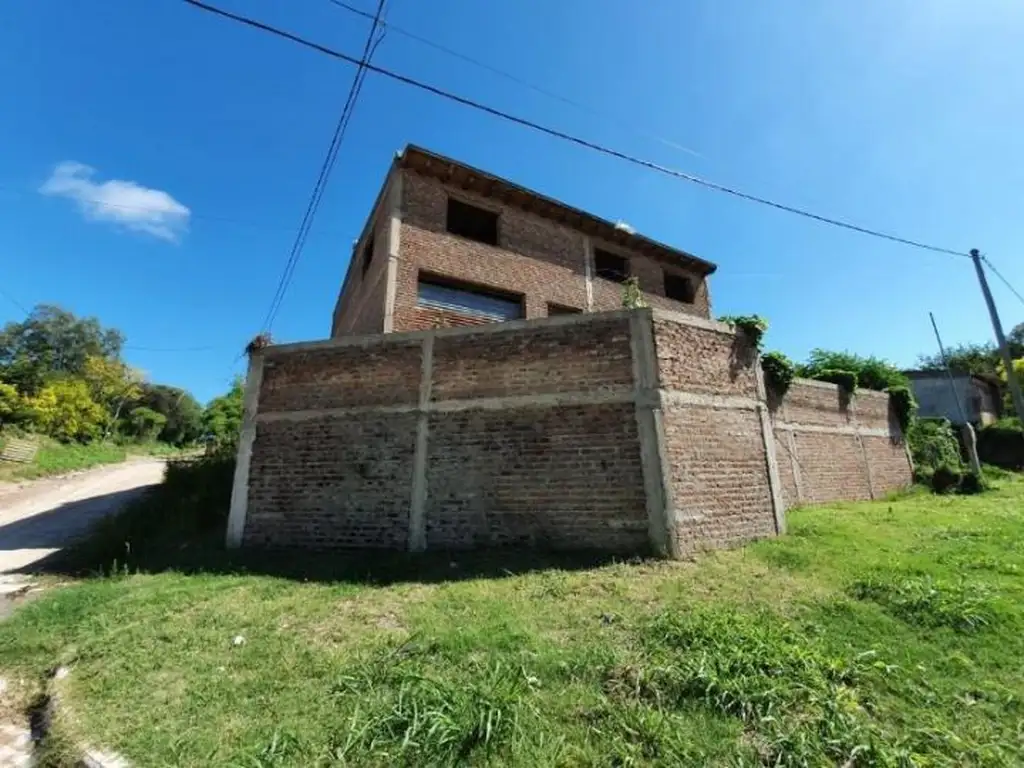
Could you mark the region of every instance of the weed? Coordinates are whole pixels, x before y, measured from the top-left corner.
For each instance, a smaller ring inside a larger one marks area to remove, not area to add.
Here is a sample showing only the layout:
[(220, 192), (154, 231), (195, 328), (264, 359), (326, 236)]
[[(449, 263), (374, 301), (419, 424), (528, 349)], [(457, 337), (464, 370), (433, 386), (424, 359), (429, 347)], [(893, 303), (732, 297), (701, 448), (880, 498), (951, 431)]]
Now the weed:
[(991, 601), (991, 592), (987, 588), (964, 581), (953, 583), (933, 580), (930, 576), (904, 578), (875, 576), (856, 581), (849, 588), (850, 595), (857, 599), (872, 601), (894, 616), (908, 623), (927, 628), (946, 627), (962, 632), (973, 632), (983, 629), (993, 621), (995, 613)]

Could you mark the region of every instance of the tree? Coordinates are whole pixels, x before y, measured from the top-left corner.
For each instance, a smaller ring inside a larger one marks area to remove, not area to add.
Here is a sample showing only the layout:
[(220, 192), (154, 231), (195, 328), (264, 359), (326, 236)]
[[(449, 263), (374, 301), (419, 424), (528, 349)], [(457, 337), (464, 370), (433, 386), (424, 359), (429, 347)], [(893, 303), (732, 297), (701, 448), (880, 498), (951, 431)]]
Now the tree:
[[(996, 375), (1000, 359), (1000, 354), (994, 343), (973, 343), (960, 345), (946, 349), (949, 366), (952, 371), (977, 375)], [(919, 366), (924, 370), (943, 371), (945, 368), (941, 354), (937, 352), (930, 355), (922, 355), (919, 359)]]
[(166, 418), (166, 423), (157, 438), (162, 441), (181, 446), (198, 441), (203, 433), (203, 408), (189, 392), (179, 388), (157, 384), (143, 384), (141, 394), (138, 399), (137, 403), (161, 414)]
[(20, 398), (17, 390), (13, 385), (0, 382), (0, 426), (11, 421), (13, 416), (17, 413), (21, 405)]
[(36, 396), (28, 399), (26, 404), (33, 423), (40, 429), (58, 440), (67, 441), (75, 440), (84, 442), (99, 436), (109, 417), (102, 407), (92, 399), (88, 385), (82, 379), (63, 378), (46, 385)]
[(1013, 327), (1007, 335), (1007, 343), (1012, 359), (1024, 358), (1024, 321)]
[(150, 441), (155, 439), (167, 422), (167, 418), (162, 414), (144, 406), (134, 408), (130, 413), (127, 420), (130, 435), (140, 440)]
[(207, 406), (203, 413), (202, 420), (206, 439), (216, 447), (228, 449), (237, 443), (241, 428), (244, 406), (244, 384), (241, 377), (236, 377), (230, 389), (226, 394), (213, 399)]
[(119, 330), (103, 328), (97, 318), (79, 318), (72, 313), (53, 305), (37, 305), (24, 321), (8, 323), (0, 333), (0, 379), (15, 385), (24, 394), (35, 395), (53, 375), (82, 375), (88, 357), (119, 359), (125, 339)]
[(126, 404), (138, 399), (141, 394), (142, 374), (116, 359), (97, 356), (88, 356), (83, 364), (82, 378), (88, 386), (93, 400), (103, 406), (109, 416), (103, 437), (108, 436), (112, 426), (116, 423)]
[(889, 362), (873, 356), (865, 357), (845, 351), (839, 352), (820, 349), (813, 349), (810, 354), (807, 363), (797, 366), (797, 375), (806, 378), (814, 378), (826, 371), (843, 371), (856, 374), (857, 385), (863, 388), (881, 391), (889, 387), (910, 385), (907, 377), (895, 366)]

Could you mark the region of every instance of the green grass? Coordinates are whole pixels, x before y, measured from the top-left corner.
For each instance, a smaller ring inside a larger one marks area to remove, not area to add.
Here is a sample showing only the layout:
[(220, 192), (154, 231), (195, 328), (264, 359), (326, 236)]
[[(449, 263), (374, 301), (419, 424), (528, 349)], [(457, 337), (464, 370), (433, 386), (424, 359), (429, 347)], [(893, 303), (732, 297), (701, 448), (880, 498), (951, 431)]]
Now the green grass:
[(0, 463), (0, 480), (25, 480), (90, 468), (99, 465), (124, 461), (127, 456), (126, 448), (111, 443), (65, 444), (40, 436), (38, 450), (33, 461), (27, 464)]
[(563, 556), (530, 571), (514, 558), (488, 553), (412, 559), (396, 572), (394, 558), (305, 557), (290, 567), (315, 576), (307, 581), (268, 574), (282, 564), (274, 559), (231, 560), (181, 540), (171, 547), (189, 572), (165, 570), (172, 556), (128, 559), (152, 572), (89, 579), (30, 603), (0, 626), (0, 667), (9, 679), (38, 679), (57, 662), (71, 662), (67, 691), (78, 732), (147, 766), (509, 766), (749, 765), (1016, 766), (1024, 762), (1024, 479), (1001, 475), (990, 492), (967, 498), (912, 494), (884, 502), (836, 505), (791, 511), (788, 536), (682, 563), (635, 561), (586, 566)]

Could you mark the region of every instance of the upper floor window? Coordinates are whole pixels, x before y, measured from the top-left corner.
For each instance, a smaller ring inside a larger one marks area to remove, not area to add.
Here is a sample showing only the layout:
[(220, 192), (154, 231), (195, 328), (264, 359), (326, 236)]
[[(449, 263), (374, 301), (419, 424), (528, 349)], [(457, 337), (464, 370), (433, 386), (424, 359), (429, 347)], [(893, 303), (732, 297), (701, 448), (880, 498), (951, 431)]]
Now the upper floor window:
[(523, 317), (523, 299), (511, 294), (458, 281), (421, 274), (418, 281), (417, 306), (427, 307), (495, 320), (511, 320)]
[(498, 245), (498, 213), (477, 207), (453, 198), (449, 198), (447, 206), (447, 231), (453, 234), (484, 243), (494, 245)]
[(629, 264), (627, 259), (599, 248), (594, 248), (594, 266), (596, 276), (605, 279), (621, 283), (629, 277)]
[(361, 256), (361, 273), (365, 276), (370, 266), (372, 260), (375, 244), (375, 237), (372, 232), (362, 251)]
[(693, 303), (696, 293), (693, 281), (688, 277), (665, 272), (664, 276), (665, 296), (670, 299), (685, 303)]

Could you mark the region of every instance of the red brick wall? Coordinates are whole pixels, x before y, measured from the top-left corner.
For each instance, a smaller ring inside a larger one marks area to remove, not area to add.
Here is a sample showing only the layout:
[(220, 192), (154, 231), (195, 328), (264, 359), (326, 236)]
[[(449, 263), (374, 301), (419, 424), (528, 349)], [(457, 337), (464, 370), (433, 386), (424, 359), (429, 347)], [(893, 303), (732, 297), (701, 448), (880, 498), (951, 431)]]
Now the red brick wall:
[(369, 233), (353, 248), (345, 284), (334, 311), (332, 322), (331, 336), (335, 337), (344, 334), (374, 334), (383, 332), (387, 287), (387, 271), (388, 257), (387, 239), (390, 220), (385, 211), (375, 211), (375, 224), (372, 230), (374, 239), (373, 253), (367, 273), (363, 274), (361, 264), (363, 248), (369, 237)]
[(857, 500), (879, 498), (890, 492), (906, 486), (911, 482), (911, 469), (897, 424), (892, 420), (888, 395), (861, 390), (851, 397), (843, 396), (836, 385), (796, 380), (775, 408), (772, 415), (778, 451), (778, 463), (786, 507), (840, 500)]

